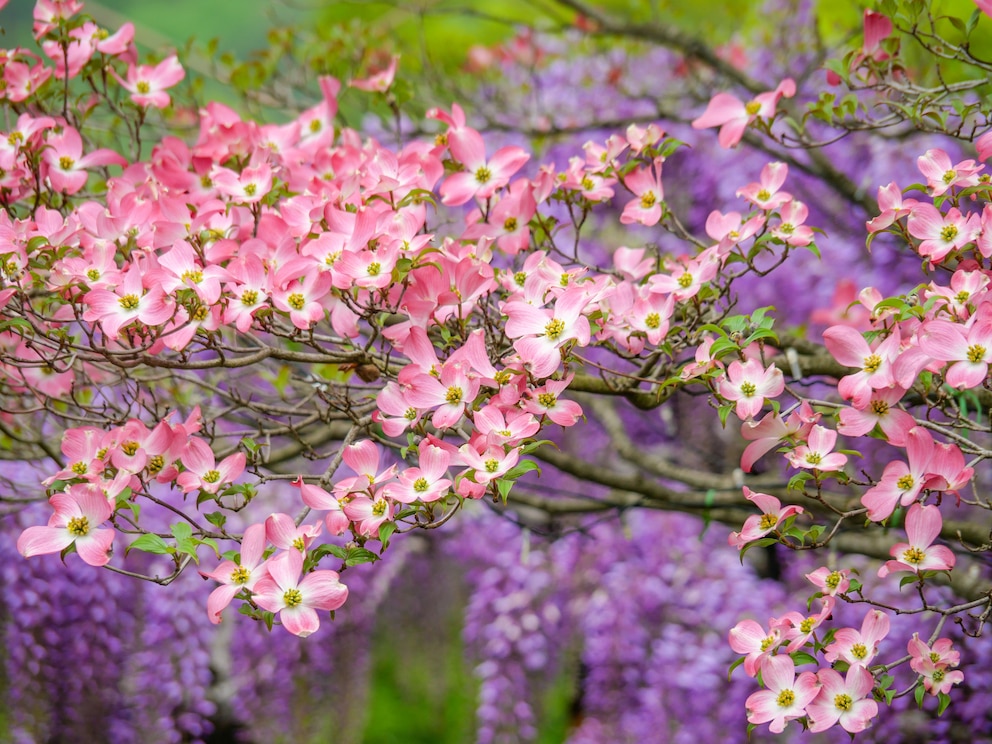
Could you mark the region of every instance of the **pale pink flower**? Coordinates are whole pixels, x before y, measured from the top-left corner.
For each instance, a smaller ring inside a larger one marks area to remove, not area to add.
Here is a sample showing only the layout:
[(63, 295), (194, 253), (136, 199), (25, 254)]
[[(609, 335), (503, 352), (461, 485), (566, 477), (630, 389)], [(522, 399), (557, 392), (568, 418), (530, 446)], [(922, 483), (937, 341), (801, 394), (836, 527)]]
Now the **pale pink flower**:
[(890, 553), (895, 559), (886, 562), (878, 571), (879, 577), (884, 577), (893, 572), (906, 571), (913, 572), (950, 570), (956, 563), (955, 555), (946, 547), (932, 544), (941, 532), (942, 520), (938, 506), (924, 506), (916, 502), (909, 509), (906, 520), (907, 543), (898, 543), (891, 548)]
[(784, 391), (784, 375), (777, 367), (771, 366), (765, 369), (759, 360), (752, 358), (743, 363), (736, 360), (729, 365), (726, 378), (720, 381), (719, 394), (728, 401), (736, 402), (735, 413), (742, 420), (751, 419), (759, 413), (766, 399), (775, 398)]
[(745, 704), (749, 724), (758, 724), (770, 722), (770, 732), (781, 733), (789, 721), (806, 716), (806, 708), (816, 697), (820, 688), (820, 684), (815, 674), (808, 671), (801, 673), (797, 680), (793, 661), (788, 655), (779, 655), (765, 659), (761, 669), (763, 682), (768, 689), (756, 692), (749, 696)]
[(17, 550), (23, 557), (59, 552), (73, 546), (83, 561), (92, 566), (102, 566), (109, 563), (115, 529), (98, 527), (110, 518), (114, 507), (98, 485), (90, 484), (76, 484), (69, 487), (66, 492), (53, 494), (48, 502), (55, 509), (46, 526), (32, 526), (24, 530), (17, 541)]
[(978, 173), (984, 169), (984, 165), (976, 165), (975, 160), (966, 160), (953, 165), (947, 153), (939, 148), (927, 150), (924, 155), (919, 157), (917, 161), (920, 172), (927, 178), (928, 192), (932, 197), (940, 196), (953, 187), (964, 188), (977, 185), (979, 181)]
[(146, 65), (132, 65), (128, 67), (126, 79), (122, 79), (115, 71), (111, 71), (120, 84), (131, 93), (132, 100), (139, 106), (152, 106), (158, 108), (168, 107), (171, 101), (169, 94), (164, 91), (178, 84), (185, 76), (185, 71), (178, 61), (177, 56), (173, 55), (154, 66)]
[(749, 102), (745, 103), (729, 93), (718, 93), (712, 98), (703, 114), (692, 122), (693, 129), (699, 129), (720, 126), (718, 141), (722, 147), (731, 148), (739, 142), (748, 126), (759, 117), (770, 119), (774, 117), (777, 104), (781, 98), (795, 96), (796, 89), (794, 81), (790, 78), (785, 78), (775, 90), (759, 94)]
[(850, 586), (849, 569), (832, 570), (827, 567), (821, 567), (810, 573), (805, 575), (807, 579), (817, 587), (823, 595), (830, 596), (834, 596), (845, 593)]
[(834, 669), (823, 669), (818, 672), (817, 679), (821, 686), (817, 696), (807, 709), (810, 721), (810, 732), (824, 731), (839, 723), (844, 730), (852, 734), (862, 731), (869, 727), (873, 718), (878, 715), (878, 704), (869, 696), (874, 685), (874, 676), (862, 666), (851, 666), (844, 678)]
[(807, 443), (796, 448), (786, 455), (793, 467), (826, 471), (840, 470), (847, 461), (847, 456), (841, 453), (832, 452), (837, 436), (837, 432), (815, 424), (811, 429)]
[(319, 629), (319, 620), (317, 610), (332, 611), (342, 607), (348, 596), (348, 588), (339, 582), (339, 576), (336, 571), (324, 570), (313, 571), (300, 580), (304, 557), (298, 550), (289, 550), (268, 561), (268, 574), (255, 585), (254, 601), (265, 610), (279, 614), (279, 619), (287, 630), (297, 636), (306, 637)]
[(319, 535), (322, 528), (322, 524), (305, 524), (297, 525), (292, 517), (284, 513), (274, 513), (267, 518), (265, 524), (266, 539), (277, 548), (283, 550), (295, 549), (305, 554)]
[(263, 555), (266, 545), (266, 527), (262, 524), (253, 524), (245, 530), (242, 540), (239, 562), (225, 560), (211, 572), (199, 571), (203, 576), (221, 582), (222, 585), (213, 590), (207, 601), (208, 618), (216, 625), (222, 621), (221, 613), (241, 590), (252, 591), (259, 580), (267, 574)]
[(325, 523), (329, 532), (336, 536), (343, 534), (349, 528), (351, 521), (344, 513), (340, 502), (337, 497), (318, 486), (305, 483), (301, 475), (291, 485), (300, 489), (303, 502), (310, 508), (328, 512), (325, 516)]
[(778, 528), (787, 518), (804, 512), (802, 507), (795, 505), (782, 506), (779, 499), (768, 494), (753, 492), (746, 485), (743, 489), (744, 497), (751, 501), (762, 511), (762, 515), (752, 515), (747, 518), (740, 533), (731, 533), (727, 542), (740, 550), (748, 543), (766, 536)]
[(770, 658), (783, 641), (781, 628), (773, 627), (766, 632), (756, 621), (748, 619), (739, 622), (730, 630), (728, 639), (730, 647), (737, 653), (746, 655), (743, 666), (746, 674), (751, 677), (755, 677), (762, 668), (765, 661)]
[(787, 177), (788, 171), (787, 164), (780, 162), (772, 162), (763, 167), (758, 182), (753, 182), (742, 188), (737, 190), (736, 195), (742, 196), (760, 209), (767, 211), (773, 210), (792, 200), (792, 195), (780, 190)]
[(741, 436), (750, 442), (742, 453), (741, 468), (746, 473), (751, 471), (755, 462), (785, 439), (793, 437), (801, 441), (806, 441), (812, 428), (820, 419), (821, 415), (815, 412), (806, 400), (799, 407), (790, 413), (789, 418), (783, 421), (779, 413), (774, 411), (768, 414), (759, 421), (749, 420), (743, 422), (741, 428)]
[(913, 208), (908, 219), (907, 228), (912, 236), (922, 241), (918, 248), (920, 255), (929, 259), (932, 265), (940, 262), (954, 250), (959, 250), (978, 237), (980, 230), (980, 217), (976, 214), (964, 215), (955, 207), (951, 207), (945, 216), (930, 204), (920, 203)]
[(839, 659), (852, 666), (858, 665), (868, 667), (877, 654), (879, 642), (888, 634), (890, 627), (889, 617), (882, 611), (874, 609), (866, 613), (860, 631), (847, 627), (838, 629), (835, 633), (833, 642), (825, 647), (825, 659), (832, 663)]

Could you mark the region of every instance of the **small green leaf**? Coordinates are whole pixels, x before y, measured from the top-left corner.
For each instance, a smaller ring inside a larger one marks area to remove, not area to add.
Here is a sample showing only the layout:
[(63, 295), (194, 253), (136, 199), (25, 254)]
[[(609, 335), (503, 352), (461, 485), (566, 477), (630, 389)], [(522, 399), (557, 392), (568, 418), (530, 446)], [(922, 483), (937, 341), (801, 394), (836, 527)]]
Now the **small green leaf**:
[(154, 554), (174, 554), (176, 549), (170, 546), (160, 537), (154, 534), (144, 534), (139, 537), (126, 548), (125, 555), (132, 550), (137, 550)]

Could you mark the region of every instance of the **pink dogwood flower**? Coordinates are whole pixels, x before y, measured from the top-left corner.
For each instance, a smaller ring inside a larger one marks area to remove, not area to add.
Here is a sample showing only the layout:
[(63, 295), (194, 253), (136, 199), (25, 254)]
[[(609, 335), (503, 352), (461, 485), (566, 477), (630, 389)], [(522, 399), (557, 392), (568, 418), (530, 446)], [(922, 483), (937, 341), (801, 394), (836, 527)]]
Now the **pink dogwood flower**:
[(765, 660), (762, 666), (762, 677), (767, 689), (756, 692), (749, 696), (745, 703), (749, 723), (754, 724), (770, 723), (770, 732), (781, 733), (789, 721), (805, 716), (807, 707), (816, 697), (820, 689), (820, 683), (814, 673), (805, 671), (796, 678), (794, 661), (787, 655), (778, 655)]
[(736, 360), (729, 365), (726, 378), (720, 381), (719, 394), (730, 401), (736, 401), (735, 413), (742, 420), (751, 419), (760, 412), (766, 398), (775, 398), (784, 391), (784, 375), (777, 367), (771, 366), (765, 369), (759, 360), (752, 358), (743, 363)]
[(807, 444), (798, 447), (786, 455), (793, 467), (826, 471), (840, 470), (847, 461), (847, 455), (832, 452), (837, 436), (837, 432), (815, 424), (810, 432)]
[(264, 609), (278, 614), (283, 626), (290, 632), (300, 637), (306, 637), (319, 629), (319, 617), (316, 610), (332, 611), (341, 607), (348, 598), (348, 587), (340, 583), (338, 573), (330, 570), (316, 570), (300, 579), (304, 558), (298, 550), (289, 550), (268, 561), (268, 573), (255, 586), (254, 601)]
[(878, 703), (869, 697), (874, 684), (874, 676), (862, 666), (851, 666), (843, 679), (838, 672), (832, 669), (822, 669), (816, 675), (821, 687), (817, 696), (807, 709), (810, 721), (810, 732), (824, 731), (839, 723), (844, 730), (852, 734), (865, 730), (878, 713)]
[(703, 114), (692, 122), (692, 128), (697, 129), (721, 126), (717, 141), (721, 146), (727, 148), (735, 146), (741, 139), (747, 127), (756, 119), (760, 117), (770, 119), (774, 117), (777, 104), (781, 98), (795, 96), (796, 88), (794, 81), (790, 78), (785, 78), (775, 90), (759, 94), (749, 102), (745, 103), (729, 93), (718, 93), (712, 98)]
[(825, 659), (831, 663), (841, 660), (852, 666), (858, 665), (868, 667), (877, 654), (879, 642), (887, 636), (890, 628), (890, 618), (883, 612), (877, 609), (866, 612), (860, 631), (849, 627), (841, 628), (836, 631), (833, 641), (825, 647)]
[(137, 106), (163, 108), (169, 106), (171, 99), (165, 90), (178, 84), (185, 76), (185, 71), (178, 61), (177, 56), (173, 55), (154, 66), (146, 65), (130, 65), (127, 71), (126, 79), (122, 79), (115, 71), (111, 71), (120, 84), (131, 93), (131, 98)]
[(97, 567), (106, 565), (110, 559), (112, 545), (116, 532), (113, 528), (99, 528), (113, 513), (113, 505), (98, 485), (82, 483), (70, 486), (66, 492), (53, 494), (49, 501), (55, 512), (50, 518), (47, 526), (32, 526), (24, 530), (17, 541), (17, 550), (23, 557), (59, 552), (73, 545), (82, 560), (88, 564)]
[(891, 548), (890, 553), (895, 559), (886, 562), (878, 571), (878, 577), (884, 577), (893, 572), (906, 571), (913, 572), (950, 570), (956, 563), (955, 555), (947, 547), (932, 544), (939, 534), (942, 527), (942, 520), (938, 506), (924, 506), (916, 502), (910, 508), (906, 518), (907, 543), (898, 543)]
[(268, 573), (262, 557), (266, 546), (266, 526), (262, 524), (253, 524), (246, 529), (243, 535), (239, 562), (225, 560), (210, 572), (200, 571), (202, 576), (213, 579), (222, 583), (210, 595), (207, 602), (208, 617), (214, 625), (222, 621), (221, 613), (241, 590), (253, 591), (256, 584)]
[(753, 492), (746, 485), (743, 489), (745, 498), (749, 500), (761, 509), (762, 514), (749, 516), (746, 520), (740, 533), (734, 532), (728, 537), (728, 543), (736, 548), (741, 549), (748, 543), (761, 538), (776, 530), (780, 524), (788, 518), (804, 512), (802, 507), (795, 505), (789, 505), (783, 508), (779, 499), (768, 494)]

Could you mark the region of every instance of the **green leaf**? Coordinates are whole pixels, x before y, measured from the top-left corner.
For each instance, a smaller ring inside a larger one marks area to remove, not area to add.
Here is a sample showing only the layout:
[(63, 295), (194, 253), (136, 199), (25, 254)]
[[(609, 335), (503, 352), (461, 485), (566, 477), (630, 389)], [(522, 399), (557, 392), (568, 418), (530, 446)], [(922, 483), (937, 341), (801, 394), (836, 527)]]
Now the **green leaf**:
[(941, 716), (950, 704), (951, 700), (950, 696), (944, 693), (938, 693), (938, 702), (937, 713), (938, 717)]
[(379, 540), (381, 544), (380, 555), (385, 551), (389, 544), (390, 538), (397, 528), (397, 524), (393, 521), (387, 521), (380, 525), (378, 535)]
[(914, 698), (918, 706), (918, 707), (922, 708), (925, 691), (923, 685), (918, 683), (917, 687), (914, 691)]
[(186, 522), (179, 522), (171, 526), (171, 532), (178, 542), (190, 538), (193, 532), (191, 525)]
[(211, 512), (204, 515), (207, 521), (215, 526), (219, 529), (223, 529), (227, 519), (226, 515), (220, 512)]
[(515, 480), (528, 472), (535, 471), (540, 475), (540, 467), (533, 460), (521, 460), (512, 468), (505, 473), (503, 477), (504, 480)]
[(738, 667), (742, 665), (746, 658), (742, 656), (733, 662), (728, 669), (728, 673), (727, 675), (728, 681), (730, 681), (732, 672)]
[(356, 547), (349, 550), (345, 559), (345, 565), (349, 567), (361, 564), (374, 562), (380, 559), (378, 556), (365, 548)]
[(817, 659), (808, 653), (803, 651), (798, 651), (791, 654), (790, 655), (796, 665), (807, 664), (816, 664), (818, 663)]
[(174, 554), (176, 549), (170, 546), (160, 537), (154, 534), (144, 534), (139, 537), (126, 548), (125, 556), (132, 550), (137, 550), (154, 554)]

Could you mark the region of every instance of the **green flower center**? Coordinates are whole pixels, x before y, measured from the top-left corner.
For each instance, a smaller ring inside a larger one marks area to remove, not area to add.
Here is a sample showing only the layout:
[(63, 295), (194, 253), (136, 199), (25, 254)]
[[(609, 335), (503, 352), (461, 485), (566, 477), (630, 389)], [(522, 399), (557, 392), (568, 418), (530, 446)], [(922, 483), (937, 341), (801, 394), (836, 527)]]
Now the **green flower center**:
[(251, 306), (255, 304), (258, 299), (258, 295), (257, 291), (253, 290), (245, 290), (241, 296), (241, 303), (245, 306)]
[(476, 181), (480, 184), (485, 184), (491, 179), (492, 175), (491, 171), (487, 166), (482, 166), (476, 170), (475, 175)]
[(145, 94), (149, 93), (151, 89), (149, 83), (145, 81), (140, 81), (136, 84), (136, 88), (139, 94)]
[(818, 465), (822, 462), (822, 457), (820, 453), (815, 452), (811, 452), (806, 455), (805, 459), (807, 464), (814, 465)]
[(422, 493), (428, 490), (429, 486), (428, 481), (424, 478), (420, 476), (413, 484), (413, 488), (417, 493)]
[(751, 397), (755, 395), (756, 391), (756, 385), (750, 381), (746, 381), (740, 384), (740, 391), (743, 396), (747, 397)]
[(487, 472), (493, 473), (497, 470), (499, 466), (499, 462), (494, 458), (490, 458), (484, 461), (484, 465)]

